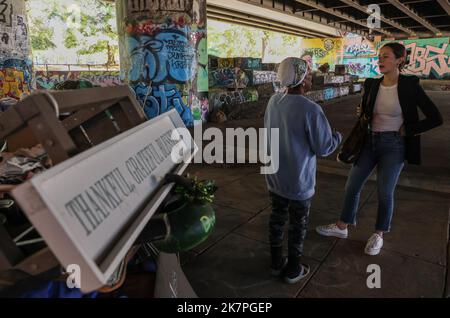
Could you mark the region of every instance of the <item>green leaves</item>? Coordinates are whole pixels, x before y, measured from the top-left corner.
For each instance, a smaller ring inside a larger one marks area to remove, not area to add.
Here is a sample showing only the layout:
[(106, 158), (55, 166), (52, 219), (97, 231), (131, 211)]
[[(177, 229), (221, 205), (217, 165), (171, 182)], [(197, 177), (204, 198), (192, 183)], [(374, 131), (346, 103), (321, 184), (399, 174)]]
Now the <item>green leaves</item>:
[(31, 44), (33, 50), (44, 50), (56, 48), (56, 46), (53, 40), (54, 32), (54, 28), (46, 27), (43, 21), (39, 19), (35, 19), (30, 25), (31, 35)]
[(179, 185), (175, 187), (175, 193), (180, 195), (187, 201), (193, 203), (206, 204), (214, 202), (214, 194), (218, 189), (214, 181), (208, 180), (202, 181), (198, 181), (197, 177), (192, 178), (189, 175), (186, 177), (192, 180), (194, 185), (192, 189), (190, 190), (184, 187)]

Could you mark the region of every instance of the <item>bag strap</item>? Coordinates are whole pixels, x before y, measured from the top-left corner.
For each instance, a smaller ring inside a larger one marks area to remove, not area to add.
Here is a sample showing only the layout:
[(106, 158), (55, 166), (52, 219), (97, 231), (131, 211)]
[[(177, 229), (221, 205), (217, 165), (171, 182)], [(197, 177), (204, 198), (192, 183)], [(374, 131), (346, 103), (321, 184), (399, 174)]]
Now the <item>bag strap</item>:
[[(372, 99), (374, 82), (377, 80), (375, 78), (371, 83), (369, 89), (366, 100), (365, 99), (365, 104), (367, 104), (362, 107), (362, 110), (360, 118), (366, 116), (367, 120), (369, 120), (371, 119), (365, 111), (368, 110), (368, 104), (371, 100)], [(363, 101), (361, 102), (364, 102), (364, 98), (363, 96)]]

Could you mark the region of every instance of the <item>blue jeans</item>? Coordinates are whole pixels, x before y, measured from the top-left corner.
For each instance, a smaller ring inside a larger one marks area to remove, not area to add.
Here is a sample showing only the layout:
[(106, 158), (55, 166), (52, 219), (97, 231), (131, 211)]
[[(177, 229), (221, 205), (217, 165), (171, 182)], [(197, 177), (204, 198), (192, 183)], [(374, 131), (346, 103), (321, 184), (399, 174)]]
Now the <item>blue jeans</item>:
[(394, 194), (398, 181), (400, 175), (404, 167), (405, 155), (405, 139), (397, 132), (384, 132), (382, 133), (373, 133), (368, 136), (359, 159), (351, 170), (346, 186), (344, 204), (341, 216), (341, 221), (347, 224), (351, 224), (356, 225), (356, 217), (358, 209), (361, 191), (364, 185), (373, 171), (377, 167), (378, 207), (378, 213), (376, 225), (376, 231), (389, 232), (391, 228), (391, 224), (394, 208)]

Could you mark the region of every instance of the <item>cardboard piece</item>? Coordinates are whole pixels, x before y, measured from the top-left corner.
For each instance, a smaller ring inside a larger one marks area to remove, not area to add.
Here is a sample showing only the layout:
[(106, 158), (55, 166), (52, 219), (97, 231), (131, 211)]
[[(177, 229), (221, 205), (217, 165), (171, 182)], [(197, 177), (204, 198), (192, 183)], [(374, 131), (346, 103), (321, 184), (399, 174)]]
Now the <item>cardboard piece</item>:
[(154, 295), (155, 298), (199, 298), (196, 294), (185, 275), (182, 269), (178, 258), (176, 254), (169, 254), (161, 253), (159, 256)]

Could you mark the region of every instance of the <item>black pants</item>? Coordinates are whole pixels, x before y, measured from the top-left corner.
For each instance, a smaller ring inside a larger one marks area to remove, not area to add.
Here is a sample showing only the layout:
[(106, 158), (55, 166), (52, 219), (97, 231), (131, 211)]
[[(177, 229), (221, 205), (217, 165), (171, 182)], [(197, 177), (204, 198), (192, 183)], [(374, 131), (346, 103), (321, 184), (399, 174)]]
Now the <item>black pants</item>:
[(303, 255), (304, 243), (306, 236), (310, 210), (311, 200), (299, 201), (290, 200), (273, 193), (270, 193), (272, 208), (272, 212), (269, 224), (269, 236), (271, 247), (280, 247), (283, 245), (284, 231), (284, 227), (289, 217), (288, 256), (299, 257)]

